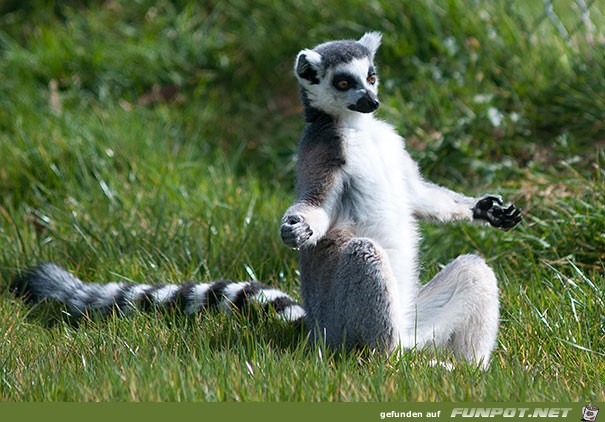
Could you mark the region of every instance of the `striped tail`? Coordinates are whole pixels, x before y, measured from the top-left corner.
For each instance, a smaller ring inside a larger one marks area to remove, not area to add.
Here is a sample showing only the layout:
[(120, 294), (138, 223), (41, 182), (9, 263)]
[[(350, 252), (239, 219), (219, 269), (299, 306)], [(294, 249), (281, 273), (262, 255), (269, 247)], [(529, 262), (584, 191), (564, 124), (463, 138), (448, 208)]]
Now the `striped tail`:
[(256, 304), (263, 308), (272, 308), (280, 318), (286, 321), (295, 322), (303, 319), (305, 315), (304, 309), (285, 293), (256, 282), (233, 282), (226, 280), (221, 280), (210, 283), (198, 283), (188, 282), (178, 285), (171, 284), (157, 285), (123, 283), (113, 282), (105, 284), (83, 282), (58, 265), (51, 263), (43, 263), (28, 271), (21, 277), (15, 281), (15, 289), (31, 300), (39, 301), (51, 299), (64, 303), (77, 315), (96, 314), (105, 314), (116, 308), (125, 313), (138, 309), (143, 310), (155, 307), (177, 307), (189, 314), (215, 309), (230, 311), (240, 309), (251, 304)]

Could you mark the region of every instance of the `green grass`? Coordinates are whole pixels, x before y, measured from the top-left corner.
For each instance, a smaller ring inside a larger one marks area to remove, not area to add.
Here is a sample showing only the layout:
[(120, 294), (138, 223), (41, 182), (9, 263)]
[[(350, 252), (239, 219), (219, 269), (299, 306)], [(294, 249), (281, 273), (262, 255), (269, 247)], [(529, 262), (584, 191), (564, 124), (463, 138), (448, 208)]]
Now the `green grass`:
[[(603, 401), (605, 365), (605, 104), (602, 0), (593, 3), (590, 16), (598, 29), (591, 42), (581, 24), (566, 41), (547, 19), (540, 21), (542, 2), (500, 1), (471, 6), (466, 1), (350, 2), (327, 6), (318, 1), (260, 2), (124, 1), (56, 2), (8, 2), (0, 11), (0, 287), (0, 399), (5, 401), (108, 400), (376, 401), (380, 400)], [(378, 56), (383, 106), (378, 114), (398, 127), (429, 178), (472, 195), (498, 191), (524, 209), (526, 217), (521, 227), (506, 233), (478, 225), (423, 226), (423, 281), (460, 253), (480, 252), (497, 271), (501, 289), (502, 315), (500, 335), (491, 367), (485, 373), (463, 364), (451, 372), (429, 366), (427, 353), (406, 352), (400, 361), (366, 352), (340, 354), (307, 343), (303, 332), (262, 315), (228, 317), (217, 313), (192, 317), (160, 312), (74, 324), (60, 306), (26, 304), (6, 291), (12, 277), (40, 260), (56, 261), (91, 281), (121, 280), (174, 282), (223, 278), (260, 280), (298, 296), (297, 255), (280, 244), (278, 219), (293, 199), (294, 153), (303, 124), (291, 63), (298, 50), (329, 39), (358, 36), (368, 29), (384, 31), (384, 44)], [(578, 25), (580, 13), (565, 2), (557, 2), (555, 11), (569, 29)], [(173, 95), (153, 98), (156, 87), (169, 87)], [(499, 127), (489, 122), (494, 113), (502, 117)]]

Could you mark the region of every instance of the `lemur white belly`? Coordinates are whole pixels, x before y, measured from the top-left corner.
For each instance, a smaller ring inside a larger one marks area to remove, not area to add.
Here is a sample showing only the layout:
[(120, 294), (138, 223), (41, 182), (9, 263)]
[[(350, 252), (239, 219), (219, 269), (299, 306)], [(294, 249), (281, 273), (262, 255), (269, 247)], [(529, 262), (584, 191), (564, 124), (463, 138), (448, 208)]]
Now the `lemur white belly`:
[(411, 302), (416, 295), (417, 287), (417, 251), (418, 235), (414, 219), (408, 203), (408, 194), (403, 171), (404, 159), (403, 141), (388, 125), (373, 119), (370, 131), (347, 128), (342, 129), (344, 145), (345, 164), (343, 169), (345, 190), (343, 194), (343, 202), (338, 221), (352, 226), (357, 236), (370, 238), (382, 247), (388, 255), (391, 267), (397, 281), (399, 297)]

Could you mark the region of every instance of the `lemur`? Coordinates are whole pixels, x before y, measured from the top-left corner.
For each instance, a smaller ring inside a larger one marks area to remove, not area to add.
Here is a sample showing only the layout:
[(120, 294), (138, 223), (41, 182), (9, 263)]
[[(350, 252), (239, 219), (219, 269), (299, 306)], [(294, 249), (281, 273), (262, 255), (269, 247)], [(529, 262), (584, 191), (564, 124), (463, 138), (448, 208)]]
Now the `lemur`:
[(158, 306), (177, 306), (187, 313), (196, 313), (215, 308), (231, 311), (253, 304), (272, 308), (281, 319), (292, 322), (305, 321), (314, 340), (349, 349), (359, 346), (391, 352), (399, 348), (434, 346), (451, 348), (458, 356), (486, 366), (496, 338), (499, 314), (498, 289), (494, 273), (479, 256), (465, 255), (450, 263), (427, 285), (419, 287), (417, 258), (419, 237), (416, 224), (418, 218), (439, 220), (483, 220), (503, 229), (511, 229), (521, 220), (521, 212), (514, 206), (504, 207), (500, 196), (488, 195), (478, 199), (467, 197), (422, 180), (416, 164), (404, 149), (403, 141), (391, 126), (374, 118), (373, 113), (379, 106), (377, 95), (378, 78), (373, 63), (381, 38), (380, 33), (370, 32), (357, 41), (333, 41), (299, 52), (295, 64), (295, 74), (300, 86), (307, 125), (299, 146), (297, 180), (298, 200), (286, 212), (281, 222), (281, 237), (286, 245), (300, 250), (302, 307), (284, 292), (256, 282), (219, 280), (209, 283), (194, 283), (153, 285), (116, 282), (104, 283), (83, 282), (55, 263), (43, 263), (25, 272), (15, 280), (14, 289), (34, 301), (52, 299), (64, 303), (77, 315), (106, 314), (117, 308), (121, 313)]
[(459, 357), (487, 367), (496, 340), (499, 318), (498, 286), (493, 270), (478, 255), (463, 255), (449, 264), (428, 284), (420, 286), (419, 276), (417, 219), (441, 221), (481, 220), (503, 229), (509, 229), (521, 222), (521, 211), (513, 205), (504, 208), (501, 196), (489, 195), (478, 198), (470, 198), (424, 180), (416, 164), (404, 148), (404, 141), (389, 124), (375, 118), (373, 114), (379, 106), (377, 95), (378, 79), (373, 60), (381, 41), (381, 33), (369, 32), (357, 41), (332, 41), (301, 51), (297, 56), (294, 69), (301, 91), (307, 125), (298, 149), (297, 200), (286, 212), (281, 222), (281, 237), (286, 245), (300, 250), (301, 291), (308, 325), (315, 337), (335, 346), (344, 345), (347, 349), (359, 345), (391, 351), (397, 348), (420, 348), (431, 346), (450, 349)]

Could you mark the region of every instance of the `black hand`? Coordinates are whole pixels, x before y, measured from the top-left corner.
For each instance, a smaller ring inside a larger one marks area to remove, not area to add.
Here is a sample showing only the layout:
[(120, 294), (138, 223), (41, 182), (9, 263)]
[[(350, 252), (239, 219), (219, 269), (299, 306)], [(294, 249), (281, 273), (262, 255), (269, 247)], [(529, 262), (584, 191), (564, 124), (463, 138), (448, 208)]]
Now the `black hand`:
[(502, 199), (498, 196), (492, 195), (486, 195), (479, 200), (473, 209), (473, 218), (487, 221), (493, 226), (505, 230), (509, 230), (516, 226), (522, 219), (522, 215), (521, 210), (512, 204), (505, 208), (503, 205)]
[(299, 248), (313, 235), (313, 231), (300, 215), (296, 215), (283, 216), (280, 231), (281, 237), (284, 243), (291, 248)]

